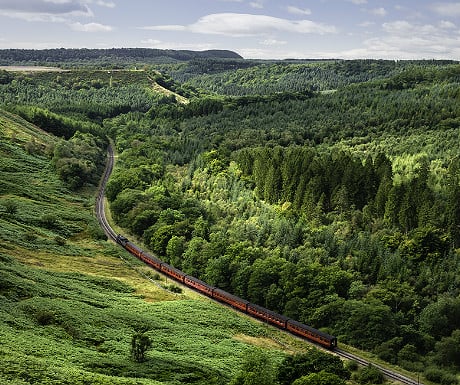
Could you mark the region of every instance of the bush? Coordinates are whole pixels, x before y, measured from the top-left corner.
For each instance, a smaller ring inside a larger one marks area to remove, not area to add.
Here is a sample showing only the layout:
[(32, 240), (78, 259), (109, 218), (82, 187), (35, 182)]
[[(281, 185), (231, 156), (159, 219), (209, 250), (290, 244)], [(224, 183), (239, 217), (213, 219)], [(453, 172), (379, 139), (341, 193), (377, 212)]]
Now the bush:
[(421, 361), (421, 356), (417, 352), (416, 346), (410, 344), (406, 344), (398, 353), (398, 364), (402, 367), (410, 371), (418, 372), (423, 370), (423, 364)]
[(456, 385), (458, 384), (458, 380), (456, 375), (452, 373), (444, 373), (442, 378), (441, 380), (441, 384), (444, 385)]
[(96, 225), (88, 225), (87, 230), (92, 239), (97, 240), (107, 240), (107, 236), (104, 232), (100, 226)]
[(172, 284), (168, 286), (167, 285), (167, 290), (168, 290), (174, 293), (182, 293), (182, 288), (179, 287), (173, 284)]
[(152, 346), (152, 342), (149, 336), (142, 332), (137, 332), (139, 333), (134, 334), (132, 338), (131, 345), (131, 354), (136, 362), (141, 362), (145, 361), (145, 354), (148, 349)]
[(159, 273), (155, 272), (151, 272), (149, 271), (145, 274), (151, 279), (157, 281), (161, 281), (161, 277)]
[(19, 208), (17, 202), (14, 201), (10, 199), (10, 200), (5, 201), (3, 204), (5, 211), (10, 215), (15, 215), (18, 211)]
[(34, 232), (30, 230), (31, 231), (27, 231), (24, 235), (24, 240), (29, 243), (34, 243), (37, 239), (37, 234)]
[(318, 373), (312, 373), (306, 376), (301, 377), (293, 382), (292, 385), (345, 385), (345, 381), (338, 376), (334, 374), (329, 373), (326, 371), (322, 371)]
[(272, 361), (266, 353), (260, 349), (255, 349), (248, 353), (239, 372), (237, 372), (230, 382), (230, 385), (249, 385), (253, 384), (262, 385), (272, 385), (275, 381), (275, 373)]
[(57, 217), (53, 214), (44, 214), (40, 219), (40, 224), (41, 222), (42, 226), (48, 229), (52, 230), (57, 228), (59, 222)]
[(333, 374), (341, 378), (348, 379), (350, 376), (350, 371), (343, 367), (343, 362), (337, 357), (320, 351), (316, 349), (311, 349), (308, 353), (291, 356), (288, 356), (282, 363), (278, 371), (278, 379), (281, 385), (289, 385), (297, 379), (308, 376), (309, 374), (316, 373), (323, 371)]
[(34, 138), (31, 139), (33, 140), (28, 141), (25, 145), (25, 149), (27, 153), (32, 155), (35, 154), (40, 154), (42, 153), (42, 149), (41, 145), (36, 142)]
[(359, 367), (358, 362), (354, 360), (349, 360), (351, 361), (347, 361), (344, 366), (345, 366), (345, 368), (351, 372), (357, 371)]
[(443, 370), (433, 367), (429, 367), (425, 370), (424, 374), (427, 380), (444, 385), (454, 385), (458, 384), (458, 382), (457, 378), (454, 374), (446, 372), (447, 371)]
[(442, 338), (441, 341), (437, 342), (435, 346), (435, 354), (433, 358), (434, 362), (443, 367), (450, 368), (458, 370), (460, 367), (460, 329), (456, 329), (458, 330), (453, 331), (451, 336)]
[(39, 324), (43, 326), (49, 325), (53, 323), (55, 319), (55, 317), (54, 313), (51, 312), (46, 310), (41, 310), (43, 311), (38, 311), (35, 316), (36, 319)]
[(423, 362), (417, 361), (418, 362), (402, 360), (398, 362), (398, 365), (404, 369), (405, 369), (412, 372), (422, 372), (425, 366)]
[(365, 367), (359, 371), (357, 376), (355, 376), (356, 381), (361, 384), (380, 384), (384, 383), (385, 379), (383, 373), (378, 370), (377, 368), (372, 365), (367, 365), (369, 366)]
[(60, 246), (64, 246), (66, 244), (66, 240), (65, 238), (60, 236), (56, 236), (54, 239), (55, 243)]

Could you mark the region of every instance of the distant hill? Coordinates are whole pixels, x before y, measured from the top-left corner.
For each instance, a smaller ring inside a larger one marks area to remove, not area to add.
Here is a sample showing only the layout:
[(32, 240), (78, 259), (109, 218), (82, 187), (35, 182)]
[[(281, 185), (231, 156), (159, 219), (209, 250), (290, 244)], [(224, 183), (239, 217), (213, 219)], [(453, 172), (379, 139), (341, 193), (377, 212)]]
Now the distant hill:
[(0, 50), (0, 65), (35, 64), (54, 64), (69, 63), (94, 62), (110, 62), (114, 63), (123, 62), (155, 63), (164, 62), (186, 61), (194, 59), (212, 58), (225, 59), (243, 59), (240, 55), (232, 51), (226, 50), (210, 50), (202, 51), (180, 50), (168, 50), (141, 48), (123, 48), (101, 49), (66, 49), (62, 48), (58, 49), (32, 50), (30, 49), (10, 49)]

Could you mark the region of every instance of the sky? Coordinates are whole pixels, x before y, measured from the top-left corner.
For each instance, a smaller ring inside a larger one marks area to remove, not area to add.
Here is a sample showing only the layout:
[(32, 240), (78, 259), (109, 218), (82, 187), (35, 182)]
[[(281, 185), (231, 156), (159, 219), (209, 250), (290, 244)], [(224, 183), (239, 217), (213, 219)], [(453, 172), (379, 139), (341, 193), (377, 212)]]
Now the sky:
[(248, 59), (324, 58), (423, 59), (449, 59), (460, 60), (460, 1), (410, 0), (165, 0), (0, 0), (0, 48), (42, 49), (49, 48), (107, 48), (134, 47), (195, 50), (222, 49), (233, 50)]

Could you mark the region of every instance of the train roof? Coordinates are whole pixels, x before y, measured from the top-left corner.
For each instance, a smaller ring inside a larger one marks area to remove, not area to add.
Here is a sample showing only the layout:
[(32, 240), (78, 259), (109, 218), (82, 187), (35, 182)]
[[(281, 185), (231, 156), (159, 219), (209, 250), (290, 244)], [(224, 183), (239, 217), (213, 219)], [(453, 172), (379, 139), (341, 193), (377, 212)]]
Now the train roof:
[(172, 271), (182, 276), (183, 276), (187, 275), (182, 271), (164, 262), (162, 264), (162, 269), (164, 268), (170, 271)]
[(185, 275), (185, 279), (187, 279), (197, 283), (205, 286), (210, 288), (214, 288), (214, 287), (203, 281), (195, 277), (189, 275)]
[(130, 241), (126, 239), (126, 245), (130, 245), (128, 246), (138, 251), (139, 252), (143, 252), (143, 250), (137, 246), (137, 245)]
[(250, 307), (254, 309), (271, 315), (279, 319), (281, 319), (288, 322), (289, 318), (285, 316), (263, 307), (252, 303), (249, 303), (248, 305), (248, 309)]
[(321, 331), (310, 326), (306, 325), (294, 320), (290, 319), (287, 322), (295, 326), (302, 328), (311, 332), (324, 338), (328, 340), (334, 340), (337, 338), (336, 337), (329, 334)]
[(221, 289), (217, 288), (215, 288), (214, 293), (218, 293), (234, 300), (242, 303), (247, 304), (250, 302), (239, 297), (229, 293)]
[(142, 254), (149, 259), (158, 263), (159, 264), (164, 264), (166, 263), (161, 260), (144, 251), (142, 251)]

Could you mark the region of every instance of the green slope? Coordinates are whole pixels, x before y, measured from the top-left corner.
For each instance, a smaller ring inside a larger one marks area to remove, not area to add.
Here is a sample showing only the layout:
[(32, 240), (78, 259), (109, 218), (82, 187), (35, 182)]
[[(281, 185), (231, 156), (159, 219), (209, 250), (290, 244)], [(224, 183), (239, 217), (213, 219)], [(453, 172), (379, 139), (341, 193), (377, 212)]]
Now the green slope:
[[(93, 216), (94, 190), (72, 193), (63, 186), (54, 171), (46, 154), (56, 139), (13, 115), (0, 111), (0, 375), (1, 384), (171, 384), (186, 383), (199, 384), (220, 384), (231, 378), (239, 368), (246, 353), (257, 345), (265, 347), (275, 363), (279, 362), (285, 354), (282, 350), (303, 349), (287, 346), (293, 341), (285, 340), (282, 348), (272, 337), (286, 339), (278, 333), (232, 311), (217, 305), (187, 290), (180, 294), (171, 294), (160, 287), (167, 284), (159, 279), (155, 285), (141, 276), (137, 270), (148, 271), (141, 263), (128, 257), (123, 251), (109, 242), (98, 240), (97, 223)], [(153, 343), (145, 363), (135, 363), (129, 355), (132, 335), (143, 327)], [(129, 266), (120, 259), (120, 254), (129, 259)]]

